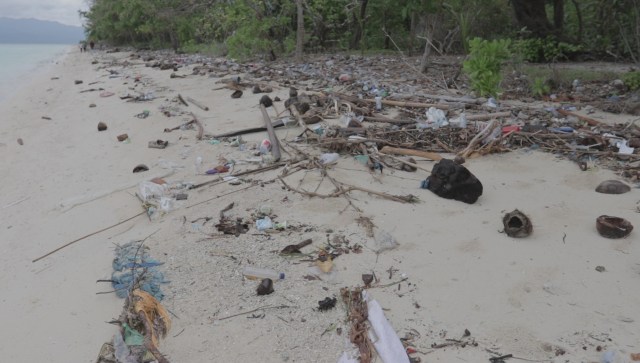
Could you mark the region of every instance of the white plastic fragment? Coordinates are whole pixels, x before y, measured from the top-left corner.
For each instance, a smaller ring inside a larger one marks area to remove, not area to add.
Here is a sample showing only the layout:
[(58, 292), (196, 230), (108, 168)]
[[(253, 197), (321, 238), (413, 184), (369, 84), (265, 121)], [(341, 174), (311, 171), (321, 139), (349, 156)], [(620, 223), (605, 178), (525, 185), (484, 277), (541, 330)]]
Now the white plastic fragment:
[(380, 305), (376, 300), (370, 299), (366, 291), (363, 291), (363, 299), (367, 300), (368, 310), (368, 320), (371, 326), (369, 333), (370, 337), (377, 352), (381, 359), (385, 363), (409, 363), (410, 361), (400, 340), (394, 329), (386, 318)]

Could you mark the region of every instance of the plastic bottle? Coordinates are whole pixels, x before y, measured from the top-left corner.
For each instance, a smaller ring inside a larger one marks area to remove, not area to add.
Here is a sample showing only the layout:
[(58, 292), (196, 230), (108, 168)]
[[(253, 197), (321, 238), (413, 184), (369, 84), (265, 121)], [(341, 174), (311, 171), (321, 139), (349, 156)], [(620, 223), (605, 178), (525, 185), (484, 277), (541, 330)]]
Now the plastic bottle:
[(203, 161), (202, 157), (200, 156), (199, 155), (196, 159), (194, 164), (195, 168), (195, 173), (196, 175), (201, 174), (201, 169)]
[(254, 280), (268, 278), (272, 279), (274, 281), (282, 280), (285, 278), (285, 274), (282, 272), (278, 272), (274, 270), (270, 269), (260, 268), (252, 266), (244, 266), (243, 274), (246, 278)]
[(380, 96), (376, 96), (375, 99), (376, 107), (376, 111), (380, 112), (382, 109), (382, 105), (381, 100), (382, 102), (382, 97)]

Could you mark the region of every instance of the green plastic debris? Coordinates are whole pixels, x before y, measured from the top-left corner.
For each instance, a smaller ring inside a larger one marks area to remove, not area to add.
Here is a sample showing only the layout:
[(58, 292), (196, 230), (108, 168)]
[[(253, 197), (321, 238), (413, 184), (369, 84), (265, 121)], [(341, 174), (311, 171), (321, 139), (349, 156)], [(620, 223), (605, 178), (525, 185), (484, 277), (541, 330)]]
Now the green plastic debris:
[(126, 345), (129, 346), (139, 346), (144, 344), (144, 336), (134, 329), (129, 326), (129, 325), (125, 323), (123, 324), (124, 332), (124, 340)]

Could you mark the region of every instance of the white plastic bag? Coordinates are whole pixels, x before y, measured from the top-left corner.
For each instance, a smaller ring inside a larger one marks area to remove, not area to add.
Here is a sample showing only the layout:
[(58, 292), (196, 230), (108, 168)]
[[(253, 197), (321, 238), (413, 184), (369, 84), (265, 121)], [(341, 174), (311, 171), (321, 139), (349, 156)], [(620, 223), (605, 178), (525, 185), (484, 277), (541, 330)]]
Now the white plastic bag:
[(166, 186), (158, 184), (148, 181), (144, 181), (139, 183), (138, 187), (140, 198), (145, 202), (150, 200), (155, 197), (155, 198), (159, 198), (163, 197), (166, 192)]
[(430, 107), (427, 112), (426, 114), (428, 121), (428, 123), (433, 125), (433, 128), (437, 128), (446, 126), (449, 124), (445, 114), (444, 111), (441, 110), (434, 107)]
[(333, 164), (337, 162), (339, 158), (339, 154), (337, 153), (325, 153), (320, 156), (320, 160), (321, 164), (326, 165)]

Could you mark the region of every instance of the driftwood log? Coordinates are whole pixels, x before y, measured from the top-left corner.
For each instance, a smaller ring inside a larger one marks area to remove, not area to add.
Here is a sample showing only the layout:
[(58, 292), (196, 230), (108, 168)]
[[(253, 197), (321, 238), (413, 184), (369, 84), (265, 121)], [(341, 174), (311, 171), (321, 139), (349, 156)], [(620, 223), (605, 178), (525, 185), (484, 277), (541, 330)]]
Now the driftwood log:
[(276, 134), (270, 118), (266, 109), (265, 105), (261, 103), (260, 107), (263, 117), (264, 122), (266, 126), (267, 132), (271, 143), (272, 151), (271, 150), (275, 162), (279, 161), (281, 157), (280, 144)]

